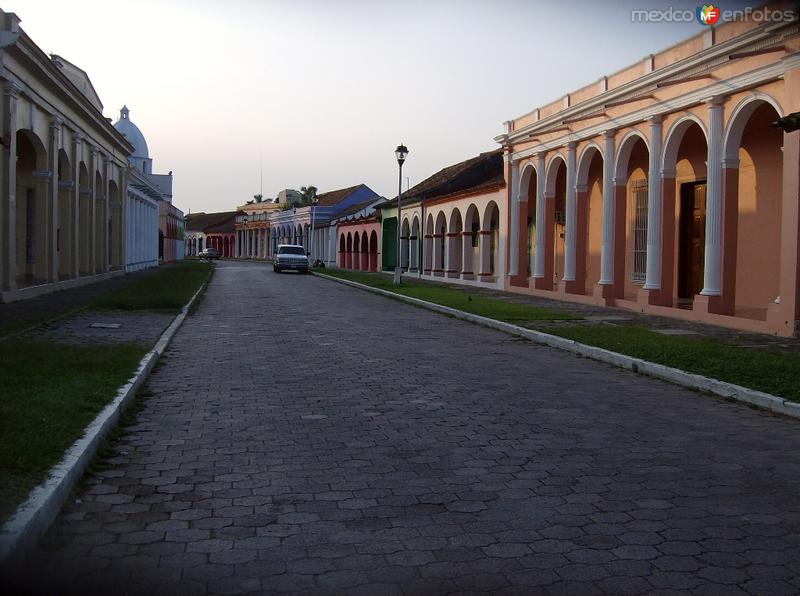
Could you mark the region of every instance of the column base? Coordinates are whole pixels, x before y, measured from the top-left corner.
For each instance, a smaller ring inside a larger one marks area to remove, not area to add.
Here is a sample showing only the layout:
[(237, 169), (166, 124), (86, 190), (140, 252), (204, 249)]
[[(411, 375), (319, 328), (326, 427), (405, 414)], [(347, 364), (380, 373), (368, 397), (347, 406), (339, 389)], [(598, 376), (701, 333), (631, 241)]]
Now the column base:
[(522, 274), (518, 274), (509, 277), (509, 285), (517, 287), (528, 287), (527, 276)]
[(721, 297), (719, 296), (696, 295), (693, 300), (692, 307), (693, 312), (701, 314), (721, 314)]
[(597, 302), (606, 306), (611, 307), (615, 306), (614, 286), (604, 284), (602, 285), (598, 284), (593, 289), (593, 295)]
[(434, 276), (439, 277), (444, 277), (444, 270), (438, 269), (434, 269), (432, 273), (433, 273)]
[(495, 278), (494, 274), (490, 273), (479, 273), (478, 276), (479, 281), (484, 282), (492, 282), (496, 279)]
[(535, 289), (540, 290), (553, 291), (553, 284), (552, 280), (548, 280), (545, 278), (535, 278), (534, 285)]
[(464, 280), (475, 280), (476, 278), (475, 274), (473, 272), (469, 271), (465, 271), (461, 273), (461, 279)]
[(570, 294), (585, 295), (585, 285), (582, 281), (574, 280), (570, 281), (563, 282), (563, 289), (565, 293)]
[(647, 289), (641, 288), (637, 294), (637, 304), (644, 306), (647, 305), (672, 306), (672, 296), (666, 296), (666, 293), (661, 289)]
[(447, 270), (446, 273), (446, 277), (451, 278), (459, 278), (459, 272), (455, 270)]

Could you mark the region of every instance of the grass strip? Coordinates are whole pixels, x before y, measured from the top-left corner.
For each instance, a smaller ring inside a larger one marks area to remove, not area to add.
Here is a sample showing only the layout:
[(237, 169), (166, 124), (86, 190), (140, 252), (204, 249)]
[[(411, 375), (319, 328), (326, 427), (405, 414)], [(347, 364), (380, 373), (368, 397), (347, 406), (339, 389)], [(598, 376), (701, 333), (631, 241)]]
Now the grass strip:
[(0, 376), (3, 380), (0, 396), (0, 519), (5, 520), (26, 497), (30, 490), (42, 481), (51, 467), (61, 459), (65, 450), (84, 434), (85, 429), (103, 407), (115, 397), (117, 391), (134, 373), (148, 348), (135, 344), (96, 345), (92, 346), (59, 344), (43, 341), (18, 340), (0, 343)]
[(548, 333), (652, 362), (779, 396), (800, 403), (800, 355), (772, 350), (742, 347), (707, 339), (664, 335), (641, 327), (601, 325), (590, 326), (578, 325), (566, 325), (547, 329)]
[(578, 320), (582, 317), (573, 314), (474, 294), (467, 289), (453, 288), (430, 282), (422, 282), (403, 278), (402, 285), (394, 287), (392, 277), (382, 274), (339, 269), (326, 269), (318, 271), (323, 274), (356, 282), (391, 292), (427, 301), (493, 319), (517, 324), (540, 320)]
[(162, 266), (158, 271), (145, 277), (136, 278), (92, 302), (90, 308), (98, 310), (121, 310), (125, 311), (142, 310), (154, 310), (178, 313), (205, 281), (209, 279), (213, 271), (213, 265), (208, 262), (184, 260)]

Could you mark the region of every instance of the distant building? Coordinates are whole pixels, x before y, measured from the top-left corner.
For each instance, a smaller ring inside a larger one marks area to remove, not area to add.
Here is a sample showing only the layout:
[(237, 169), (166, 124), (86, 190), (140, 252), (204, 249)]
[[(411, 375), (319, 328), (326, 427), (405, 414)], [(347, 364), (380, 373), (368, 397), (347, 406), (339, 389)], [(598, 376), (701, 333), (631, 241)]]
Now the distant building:
[[(320, 259), (335, 265), (336, 255), (335, 240), (336, 236), (335, 225), (331, 226), (331, 221), (348, 210), (358, 205), (362, 208), (383, 199), (365, 184), (360, 184), (355, 186), (327, 192), (317, 195), (317, 207), (307, 205), (295, 207), (271, 214), (269, 221), (269, 240), (267, 257), (271, 258), (279, 244), (297, 244), (305, 247), (312, 260)], [(312, 237), (312, 226), (315, 232)]]
[(0, 299), (5, 302), (27, 298), (121, 274), (125, 264), (126, 213), (123, 199), (127, 182), (127, 159), (134, 147), (102, 115), (103, 106), (86, 73), (62, 57), (46, 55), (20, 27), (18, 16), (0, 10), (0, 78), (4, 91), (4, 99), (0, 107), (3, 161), (8, 167), (0, 168)]
[(236, 210), (227, 212), (207, 213), (195, 213), (186, 215), (185, 256), (196, 256), (206, 248), (214, 248), (218, 250), (223, 258), (234, 257), (235, 241), (235, 224)]
[(138, 126), (131, 121), (129, 109), (124, 105), (120, 111), (120, 118), (113, 126), (133, 145), (134, 150), (129, 158), (130, 172), (127, 193), (127, 205), (131, 218), (127, 228), (127, 253), (126, 270), (130, 271), (157, 265), (160, 262), (168, 262), (183, 258), (184, 242), (184, 220), (182, 211), (172, 205), (172, 173), (164, 174), (152, 174), (152, 161), (145, 138)]

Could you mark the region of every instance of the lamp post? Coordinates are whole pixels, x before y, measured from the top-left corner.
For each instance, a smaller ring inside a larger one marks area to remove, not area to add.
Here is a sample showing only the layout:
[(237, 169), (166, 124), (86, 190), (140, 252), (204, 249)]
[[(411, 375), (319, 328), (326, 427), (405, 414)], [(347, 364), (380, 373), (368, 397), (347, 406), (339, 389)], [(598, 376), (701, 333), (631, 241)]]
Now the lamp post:
[(311, 221), (311, 236), (309, 249), (310, 256), (312, 261), (311, 266), (314, 266), (313, 254), (314, 246), (315, 220), (315, 210), (318, 200), (315, 195), (312, 200)]
[(401, 206), (402, 184), (402, 170), (403, 164), (409, 152), (409, 151), (402, 143), (396, 148), (395, 153), (399, 167), (398, 190), (397, 215), (396, 252), (396, 264), (393, 285), (401, 285)]

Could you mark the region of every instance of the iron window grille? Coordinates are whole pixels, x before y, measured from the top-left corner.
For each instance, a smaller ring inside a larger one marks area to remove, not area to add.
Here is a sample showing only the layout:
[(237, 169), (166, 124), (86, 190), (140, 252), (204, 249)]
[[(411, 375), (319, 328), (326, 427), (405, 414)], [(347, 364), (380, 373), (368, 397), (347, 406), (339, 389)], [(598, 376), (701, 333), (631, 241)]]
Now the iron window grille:
[(632, 182), (633, 207), (634, 211), (633, 218), (633, 268), (631, 276), (631, 280), (636, 283), (644, 283), (646, 274), (647, 245), (648, 183), (646, 179)]

